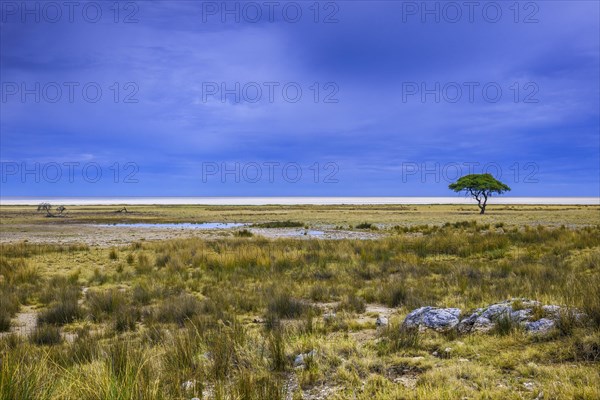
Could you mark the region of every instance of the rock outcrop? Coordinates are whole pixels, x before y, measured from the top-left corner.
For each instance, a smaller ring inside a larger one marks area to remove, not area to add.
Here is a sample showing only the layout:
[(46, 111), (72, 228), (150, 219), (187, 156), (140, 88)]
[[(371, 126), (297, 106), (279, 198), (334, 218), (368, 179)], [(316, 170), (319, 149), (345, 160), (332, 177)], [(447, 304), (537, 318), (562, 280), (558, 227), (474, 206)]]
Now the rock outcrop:
[(410, 329), (418, 328), (419, 329), (432, 329), (440, 332), (454, 329), (459, 323), (459, 317), (461, 313), (461, 310), (456, 308), (440, 308), (427, 306), (415, 310), (408, 314), (403, 323), (403, 327)]
[[(534, 334), (541, 334), (549, 332), (555, 325), (563, 308), (556, 305), (542, 305), (539, 301), (524, 299), (512, 299), (499, 303), (490, 305), (486, 307), (477, 309), (463, 319), (459, 319), (461, 315), (461, 310), (457, 308), (422, 307), (414, 310), (406, 316), (403, 324), (404, 328), (432, 329), (441, 332), (457, 329), (458, 333), (485, 332), (492, 330), (500, 320), (505, 320), (523, 327), (528, 332)], [(579, 319), (583, 314), (575, 312), (575, 317)]]

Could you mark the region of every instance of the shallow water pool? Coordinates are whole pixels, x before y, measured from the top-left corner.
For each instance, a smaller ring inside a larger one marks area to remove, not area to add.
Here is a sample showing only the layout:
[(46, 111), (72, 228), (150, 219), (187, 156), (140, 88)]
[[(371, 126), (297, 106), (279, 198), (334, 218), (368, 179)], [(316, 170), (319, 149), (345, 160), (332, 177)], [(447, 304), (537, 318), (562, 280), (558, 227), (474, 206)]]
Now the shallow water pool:
[(107, 224), (101, 226), (130, 228), (150, 228), (173, 229), (195, 229), (202, 230), (223, 229), (227, 229), (240, 227), (248, 225), (243, 223), (232, 223), (210, 222), (205, 223), (127, 223)]

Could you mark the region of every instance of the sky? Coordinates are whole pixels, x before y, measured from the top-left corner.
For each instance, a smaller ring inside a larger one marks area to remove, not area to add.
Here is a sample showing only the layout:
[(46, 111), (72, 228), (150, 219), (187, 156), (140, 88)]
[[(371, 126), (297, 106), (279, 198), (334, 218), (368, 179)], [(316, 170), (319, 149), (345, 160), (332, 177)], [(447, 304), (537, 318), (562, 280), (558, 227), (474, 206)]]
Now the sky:
[(1, 196), (450, 196), (448, 184), (465, 174), (489, 172), (512, 188), (509, 196), (600, 196), (600, 1), (471, 2), (351, 1), (242, 2), (182, 1), (0, 1), (0, 134)]

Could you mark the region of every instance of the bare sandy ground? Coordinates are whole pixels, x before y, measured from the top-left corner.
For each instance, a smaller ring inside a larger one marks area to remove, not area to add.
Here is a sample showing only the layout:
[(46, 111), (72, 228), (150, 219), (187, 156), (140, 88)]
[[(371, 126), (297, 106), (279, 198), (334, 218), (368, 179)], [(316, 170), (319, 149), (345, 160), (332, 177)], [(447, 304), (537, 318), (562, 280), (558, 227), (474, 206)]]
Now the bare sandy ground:
[[(155, 241), (169, 239), (197, 237), (209, 240), (233, 236), (235, 229), (224, 229), (204, 230), (183, 228), (181, 229), (154, 227), (119, 227), (107, 225), (77, 224), (43, 225), (28, 224), (21, 225), (2, 225), (0, 233), (0, 243), (16, 243), (26, 241), (30, 243), (60, 244), (64, 245), (77, 244), (84, 244), (103, 247), (127, 245), (137, 241)], [(308, 230), (301, 228), (247, 228), (255, 235), (272, 238), (324, 239), (328, 240), (351, 239), (363, 240), (368, 239), (375, 239), (384, 236), (380, 233), (375, 232), (349, 231), (316, 228)]]

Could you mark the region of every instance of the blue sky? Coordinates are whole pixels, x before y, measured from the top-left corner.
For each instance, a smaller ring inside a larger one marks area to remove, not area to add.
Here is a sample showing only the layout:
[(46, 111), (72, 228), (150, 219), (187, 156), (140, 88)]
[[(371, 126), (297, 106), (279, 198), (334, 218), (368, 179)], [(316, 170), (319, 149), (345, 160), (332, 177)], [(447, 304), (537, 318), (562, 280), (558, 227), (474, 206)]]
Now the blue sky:
[(491, 172), (513, 188), (511, 196), (600, 196), (600, 2), (591, 1), (486, 2), (469, 9), (461, 2), (423, 2), (361, 1), (311, 2), (278, 2), (270, 11), (267, 2), (224, 2), (162, 1), (120, 1), (118, 11), (111, 2), (81, 2), (72, 11), (61, 3), (2, 1), (0, 35), (2, 196), (449, 196), (448, 182), (470, 172)]

